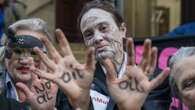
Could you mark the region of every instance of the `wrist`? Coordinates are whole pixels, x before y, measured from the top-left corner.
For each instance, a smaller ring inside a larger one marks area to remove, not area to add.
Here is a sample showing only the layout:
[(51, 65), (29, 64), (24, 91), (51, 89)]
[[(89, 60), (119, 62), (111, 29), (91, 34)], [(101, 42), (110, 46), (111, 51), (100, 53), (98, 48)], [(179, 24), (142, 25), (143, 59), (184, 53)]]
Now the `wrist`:
[(119, 110), (141, 110), (141, 107), (137, 105), (127, 104), (118, 104), (118, 106)]
[(57, 110), (57, 108), (55, 106), (54, 108), (48, 109), (46, 110)]
[(72, 105), (72, 107), (76, 109), (77, 108), (81, 108), (81, 110), (88, 110), (89, 108), (90, 102), (90, 98), (89, 94), (82, 94), (81, 96), (76, 98), (77, 99), (71, 99), (69, 100), (71, 105)]
[(142, 110), (140, 108), (134, 107), (119, 107), (119, 110)]
[(57, 110), (56, 106), (53, 110)]
[(31, 110), (57, 110), (57, 108), (56, 107), (49, 109), (47, 108), (43, 109), (39, 109), (31, 108)]

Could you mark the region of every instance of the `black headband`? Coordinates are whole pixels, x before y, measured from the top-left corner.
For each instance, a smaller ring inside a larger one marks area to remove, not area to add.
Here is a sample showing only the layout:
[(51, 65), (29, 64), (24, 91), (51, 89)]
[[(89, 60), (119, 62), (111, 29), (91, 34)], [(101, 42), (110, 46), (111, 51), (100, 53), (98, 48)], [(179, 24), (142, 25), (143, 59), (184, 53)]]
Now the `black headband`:
[(43, 45), (41, 41), (35, 37), (30, 35), (16, 35), (18, 36), (13, 36), (15, 37), (11, 36), (9, 38), (8, 47), (13, 48), (13, 47), (26, 48), (32, 48), (36, 47), (43, 48)]
[(8, 45), (8, 47), (5, 52), (5, 57), (7, 58), (11, 58), (13, 52), (9, 49), (11, 48), (17, 48), (15, 47), (20, 48), (32, 48), (37, 47), (42, 48), (44, 52), (47, 52), (47, 50), (40, 40), (33, 36), (29, 35), (19, 35), (15, 36), (10, 36), (8, 37), (9, 39), (7, 47)]

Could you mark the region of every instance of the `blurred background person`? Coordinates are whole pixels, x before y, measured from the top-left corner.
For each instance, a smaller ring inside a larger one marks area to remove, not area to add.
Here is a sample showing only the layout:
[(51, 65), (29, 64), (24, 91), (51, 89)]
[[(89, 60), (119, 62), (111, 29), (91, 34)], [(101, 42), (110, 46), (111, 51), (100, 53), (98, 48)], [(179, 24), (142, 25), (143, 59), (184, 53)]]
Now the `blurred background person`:
[[(195, 71), (194, 67), (195, 67), (194, 63), (195, 59), (195, 47), (184, 47), (180, 49), (171, 57), (169, 64), (171, 69), (170, 80), (170, 84), (172, 92), (174, 96), (172, 99), (173, 100), (172, 104), (169, 109), (169, 110), (195, 110), (195, 91), (195, 85), (194, 87), (195, 81)], [(189, 106), (189, 109), (188, 108)]]
[(7, 29), (9, 25), (20, 19), (25, 17), (25, 11), (26, 5), (23, 3), (17, 0), (0, 0), (0, 39), (5, 31), (5, 33), (7, 33)]
[(174, 29), (170, 32), (167, 33), (166, 36), (170, 36), (174, 37), (179, 36), (191, 36), (195, 35), (195, 22), (189, 22), (191, 23), (187, 23), (179, 26)]

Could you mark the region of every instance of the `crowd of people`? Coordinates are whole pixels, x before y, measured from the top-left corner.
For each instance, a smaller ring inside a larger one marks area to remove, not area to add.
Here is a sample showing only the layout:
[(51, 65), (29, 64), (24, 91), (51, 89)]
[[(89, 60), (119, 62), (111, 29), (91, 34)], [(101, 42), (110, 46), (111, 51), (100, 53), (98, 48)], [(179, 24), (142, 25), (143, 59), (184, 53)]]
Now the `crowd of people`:
[[(86, 60), (84, 64), (79, 63), (74, 56), (72, 50), (66, 37), (60, 29), (56, 29), (55, 36), (57, 43), (52, 41), (53, 37), (48, 30), (47, 23), (39, 18), (31, 18), (19, 20), (10, 25), (7, 29), (7, 34), (1, 42), (3, 46), (1, 57), (0, 84), (0, 109), (7, 110), (149, 110), (144, 107), (147, 97), (152, 90), (156, 88), (168, 77), (172, 93), (182, 102), (183, 106), (173, 109), (182, 110), (195, 110), (195, 106), (194, 102), (195, 98), (194, 86), (195, 82), (195, 71), (193, 64), (195, 60), (195, 47), (184, 47), (180, 49), (173, 55), (169, 61), (170, 66), (166, 68), (154, 78), (152, 77), (155, 71), (157, 60), (157, 55), (158, 49), (152, 46), (152, 43), (150, 39), (146, 39), (143, 44), (144, 50), (140, 64), (136, 64), (135, 59), (136, 57), (134, 47), (135, 47), (133, 38), (126, 37), (127, 28), (122, 18), (108, 1), (96, 0), (86, 4), (82, 10), (78, 19), (78, 25), (84, 39), (84, 43), (88, 49), (86, 52)], [(151, 101), (150, 110), (160, 110), (158, 107), (163, 106), (160, 102)], [(123, 44), (124, 40), (126, 40), (127, 44)], [(168, 108), (160, 108), (167, 110)]]

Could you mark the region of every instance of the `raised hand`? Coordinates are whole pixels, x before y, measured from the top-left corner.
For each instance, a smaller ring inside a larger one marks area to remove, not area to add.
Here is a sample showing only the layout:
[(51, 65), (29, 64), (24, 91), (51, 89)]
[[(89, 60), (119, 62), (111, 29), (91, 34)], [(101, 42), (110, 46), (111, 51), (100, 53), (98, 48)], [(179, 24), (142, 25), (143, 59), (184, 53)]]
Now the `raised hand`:
[(58, 41), (59, 45), (58, 44), (59, 50), (58, 52), (57, 50), (47, 38), (43, 38), (42, 40), (46, 47), (47, 47), (49, 56), (43, 53), (40, 49), (36, 48), (34, 49), (35, 51), (40, 57), (43, 61), (46, 66), (48, 67), (49, 71), (43, 71), (39, 69), (36, 68), (32, 69), (34, 73), (55, 83), (62, 89), (67, 96), (70, 102), (75, 109), (78, 108), (84, 109), (84, 110), (88, 109), (88, 105), (90, 100), (89, 92), (91, 84), (93, 80), (95, 65), (93, 49), (89, 49), (87, 53), (87, 59), (85, 64), (80, 64), (75, 58), (72, 52), (68, 42), (65, 36), (61, 30), (57, 29), (56, 32), (56, 37)]
[(116, 76), (116, 72), (114, 67), (110, 59), (107, 59), (103, 61), (103, 63), (107, 71), (106, 78), (107, 76), (107, 83), (112, 99), (117, 103), (118, 107), (122, 110), (140, 110), (146, 98), (150, 91), (160, 85), (168, 75), (169, 71), (169, 68), (167, 68), (159, 75), (155, 78), (151, 80), (149, 79), (151, 75), (152, 75), (154, 71), (156, 66), (157, 56), (157, 50), (155, 47), (151, 48), (151, 41), (147, 39), (144, 43), (144, 50), (142, 60), (140, 64), (138, 65), (135, 64), (135, 56), (133, 40), (132, 39), (128, 39), (127, 47), (128, 49), (128, 62), (125, 75), (121, 78), (119, 80)]
[(32, 84), (30, 87), (25, 84), (20, 82), (16, 83), (16, 87), (18, 88), (19, 92), (18, 92), (21, 102), (26, 102), (30, 105), (31, 109), (32, 110), (55, 110), (56, 97), (58, 88), (57, 85), (56, 85), (50, 81), (44, 79), (40, 79), (35, 75), (33, 75)]

